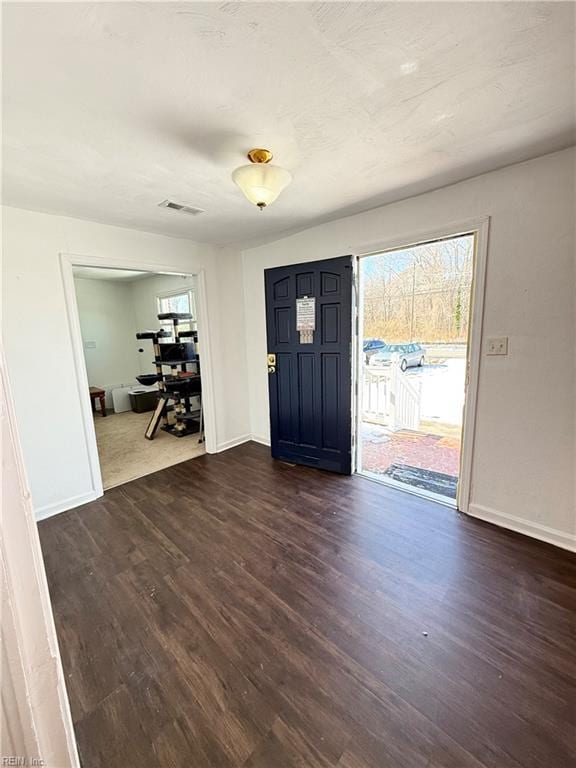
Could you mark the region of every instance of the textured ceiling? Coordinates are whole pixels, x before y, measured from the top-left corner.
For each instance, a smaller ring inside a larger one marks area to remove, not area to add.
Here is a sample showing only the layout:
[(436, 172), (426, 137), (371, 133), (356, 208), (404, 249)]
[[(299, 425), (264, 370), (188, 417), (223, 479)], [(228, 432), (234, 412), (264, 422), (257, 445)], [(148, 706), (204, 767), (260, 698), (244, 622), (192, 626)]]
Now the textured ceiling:
[[(264, 239), (404, 197), (572, 144), (575, 126), (574, 3), (229, 3), (8, 3), (3, 6), (4, 203), (219, 244)], [(229, 178), (252, 146), (270, 147), (279, 163), (293, 172), (294, 181), (273, 206), (262, 212), (249, 204)], [(206, 210), (195, 218), (156, 207), (165, 197)]]

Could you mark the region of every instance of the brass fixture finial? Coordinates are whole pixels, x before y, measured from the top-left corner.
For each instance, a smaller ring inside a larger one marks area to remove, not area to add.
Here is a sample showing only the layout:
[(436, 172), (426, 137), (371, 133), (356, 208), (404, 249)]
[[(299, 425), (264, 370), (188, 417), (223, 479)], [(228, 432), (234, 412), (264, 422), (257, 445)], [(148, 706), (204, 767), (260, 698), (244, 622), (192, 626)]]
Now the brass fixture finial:
[(247, 154), (247, 156), (252, 163), (268, 163), (272, 160), (273, 156), (269, 150), (260, 148), (255, 148), (250, 150)]

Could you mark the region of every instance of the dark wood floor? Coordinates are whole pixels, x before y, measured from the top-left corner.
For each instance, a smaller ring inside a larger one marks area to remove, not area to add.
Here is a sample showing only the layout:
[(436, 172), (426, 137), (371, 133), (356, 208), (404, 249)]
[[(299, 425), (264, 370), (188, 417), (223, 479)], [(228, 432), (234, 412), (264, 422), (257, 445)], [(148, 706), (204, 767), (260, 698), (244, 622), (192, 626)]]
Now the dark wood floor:
[(270, 461), (266, 448), (249, 443), (220, 455), (201, 457), (108, 491), (103, 499), (39, 524), (79, 748), (83, 767), (282, 768), (573, 768), (576, 764), (576, 557), (358, 477), (342, 477)]

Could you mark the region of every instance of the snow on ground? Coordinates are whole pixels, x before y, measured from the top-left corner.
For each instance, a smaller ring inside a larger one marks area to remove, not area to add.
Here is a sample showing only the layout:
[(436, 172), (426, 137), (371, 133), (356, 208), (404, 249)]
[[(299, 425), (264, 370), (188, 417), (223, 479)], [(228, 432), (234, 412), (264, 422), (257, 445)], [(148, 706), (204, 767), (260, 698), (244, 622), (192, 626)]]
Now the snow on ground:
[(421, 368), (410, 368), (405, 372), (410, 378), (421, 382), (422, 389), (421, 412), (421, 419), (427, 421), (434, 421), (454, 425), (462, 425), (466, 363), (465, 358), (450, 358), (443, 360), (432, 360), (428, 362)]

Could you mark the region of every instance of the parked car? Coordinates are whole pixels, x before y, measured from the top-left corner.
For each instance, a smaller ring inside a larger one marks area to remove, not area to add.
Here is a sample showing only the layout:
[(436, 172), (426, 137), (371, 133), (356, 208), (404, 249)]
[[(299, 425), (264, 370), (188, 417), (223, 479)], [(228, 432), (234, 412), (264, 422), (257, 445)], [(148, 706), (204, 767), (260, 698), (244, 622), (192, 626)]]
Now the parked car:
[(370, 365), (377, 366), (389, 365), (392, 361), (394, 355), (398, 355), (398, 360), (401, 370), (404, 371), (409, 367), (423, 366), (425, 361), (425, 352), (423, 347), (419, 344), (415, 343), (409, 344), (386, 344), (384, 348), (374, 353), (370, 358)]
[(377, 339), (366, 339), (363, 344), (363, 351), (365, 356), (365, 360), (366, 364), (368, 364), (372, 356), (378, 352), (383, 350), (387, 345), (383, 340)]

